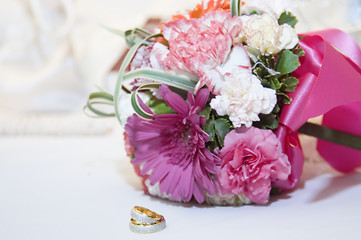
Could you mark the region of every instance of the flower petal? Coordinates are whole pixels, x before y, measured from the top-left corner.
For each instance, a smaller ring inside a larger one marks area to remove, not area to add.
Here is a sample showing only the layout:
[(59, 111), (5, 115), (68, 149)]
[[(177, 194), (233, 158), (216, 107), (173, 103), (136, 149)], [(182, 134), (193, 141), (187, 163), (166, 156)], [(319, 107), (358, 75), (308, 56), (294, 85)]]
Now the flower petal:
[(195, 181), (193, 188), (193, 194), (195, 198), (198, 203), (202, 203), (204, 200), (204, 195), (203, 188), (199, 186), (200, 185), (196, 182)]
[(189, 111), (189, 107), (185, 100), (182, 98), (177, 94), (169, 90), (169, 88), (165, 85), (164, 84), (159, 87), (159, 89), (160, 93), (163, 99), (166, 103), (169, 106), (179, 114), (183, 115), (187, 115)]
[(205, 106), (208, 100), (210, 92), (208, 89), (205, 88), (200, 90), (199, 91), (196, 96), (195, 101), (195, 105), (199, 107), (199, 109), (204, 109)]

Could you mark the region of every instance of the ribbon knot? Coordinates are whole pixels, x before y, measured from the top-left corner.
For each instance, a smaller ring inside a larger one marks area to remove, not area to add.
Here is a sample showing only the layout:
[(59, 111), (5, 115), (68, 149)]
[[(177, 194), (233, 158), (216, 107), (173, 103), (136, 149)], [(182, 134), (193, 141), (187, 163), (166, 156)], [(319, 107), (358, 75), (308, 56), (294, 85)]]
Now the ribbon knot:
[[(276, 134), (283, 145), (284, 151), (288, 156), (292, 167), (292, 172), (288, 180), (276, 182), (275, 186), (284, 189), (292, 189), (298, 182), (302, 172), (303, 162), (303, 156), (301, 147), (298, 141), (298, 135), (297, 130), (311, 118), (323, 115), (323, 120), (322, 125), (331, 128), (359, 136), (361, 136), (361, 51), (357, 43), (347, 34), (339, 30), (333, 29), (323, 31), (308, 33), (301, 35), (304, 39), (300, 41), (300, 45), (305, 51), (305, 55), (301, 60), (301, 67), (294, 73), (300, 80), (299, 87), (289, 95), (293, 100), (290, 104), (283, 107), (280, 119), (280, 127), (277, 129)], [(353, 170), (357, 167), (361, 166), (361, 151), (332, 143), (322, 140), (318, 140), (317, 149), (322, 157), (333, 167), (337, 170), (343, 172), (348, 172)]]

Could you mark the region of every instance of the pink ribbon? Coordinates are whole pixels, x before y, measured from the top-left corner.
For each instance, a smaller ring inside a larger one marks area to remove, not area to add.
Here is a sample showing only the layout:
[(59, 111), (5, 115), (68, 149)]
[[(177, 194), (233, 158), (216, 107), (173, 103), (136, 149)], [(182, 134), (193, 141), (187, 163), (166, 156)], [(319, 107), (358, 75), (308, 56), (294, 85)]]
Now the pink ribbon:
[[(339, 30), (333, 29), (323, 31), (308, 33), (300, 35), (305, 39), (300, 41), (300, 45), (305, 51), (305, 56), (301, 58), (301, 65), (294, 75), (299, 78), (300, 82), (298, 88), (289, 96), (293, 99), (291, 104), (283, 106), (280, 122), (280, 127), (277, 129), (276, 134), (283, 145), (284, 152), (288, 155), (292, 167), (292, 171), (288, 180), (275, 182), (274, 185), (284, 190), (293, 188), (298, 182), (302, 173), (303, 163), (303, 153), (298, 138), (297, 130), (310, 118), (324, 115), (322, 125), (356, 135), (361, 136), (361, 50), (355, 41), (347, 34)], [(361, 166), (361, 151), (320, 140), (319, 139), (317, 149), (323, 158), (333, 167), (337, 170), (343, 172), (348, 172), (353, 170), (357, 167)]]

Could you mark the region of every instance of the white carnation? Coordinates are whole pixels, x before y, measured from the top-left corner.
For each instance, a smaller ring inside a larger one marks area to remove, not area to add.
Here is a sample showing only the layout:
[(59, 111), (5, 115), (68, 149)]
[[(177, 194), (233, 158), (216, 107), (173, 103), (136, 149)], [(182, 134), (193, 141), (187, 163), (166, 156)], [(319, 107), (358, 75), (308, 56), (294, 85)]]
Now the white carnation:
[(265, 55), (274, 54), (278, 53), (284, 49), (291, 49), (295, 47), (299, 41), (296, 31), (288, 24), (279, 25), (277, 19), (271, 15), (265, 13), (261, 15), (253, 15), (247, 16), (245, 15), (240, 17), (242, 21), (243, 25), (241, 32), (238, 39), (239, 40), (246, 42), (248, 46), (256, 49)]
[(235, 128), (246, 124), (246, 127), (250, 127), (254, 121), (260, 121), (258, 115), (262, 113), (267, 114), (271, 112), (276, 104), (277, 100), (275, 90), (263, 87), (259, 79), (254, 75), (247, 71), (236, 71), (229, 76), (225, 76), (226, 80), (221, 90), (220, 94), (210, 101), (210, 106), (217, 111), (217, 114), (222, 115), (228, 115)]

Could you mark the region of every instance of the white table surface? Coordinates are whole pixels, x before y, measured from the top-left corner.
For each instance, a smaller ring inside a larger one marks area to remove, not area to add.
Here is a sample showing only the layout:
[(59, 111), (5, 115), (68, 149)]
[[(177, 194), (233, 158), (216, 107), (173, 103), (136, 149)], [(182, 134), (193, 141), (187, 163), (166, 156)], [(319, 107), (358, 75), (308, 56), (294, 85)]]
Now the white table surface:
[[(282, 195), (266, 206), (216, 207), (203, 205), (175, 203), (148, 196), (143, 193), (140, 179), (136, 176), (129, 161), (124, 154), (121, 129), (117, 129), (111, 134), (106, 136), (86, 137), (38, 137), (34, 136), (0, 137), (0, 240), (88, 240), (167, 239), (288, 239), (361, 239), (361, 171), (347, 175), (342, 175), (331, 170), (324, 164), (312, 165), (307, 163), (301, 184), (296, 190)], [(128, 227), (131, 208), (136, 205), (147, 207), (165, 216), (167, 223), (166, 229), (160, 232), (151, 234), (139, 234), (131, 232)]]

